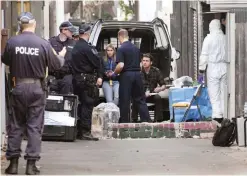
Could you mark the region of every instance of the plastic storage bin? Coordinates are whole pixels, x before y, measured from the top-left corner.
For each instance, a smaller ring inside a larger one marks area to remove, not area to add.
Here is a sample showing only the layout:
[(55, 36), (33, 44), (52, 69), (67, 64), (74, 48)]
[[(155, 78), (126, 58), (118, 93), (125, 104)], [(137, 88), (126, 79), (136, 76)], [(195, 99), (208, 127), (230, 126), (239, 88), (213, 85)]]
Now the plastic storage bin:
[[(196, 91), (197, 87), (191, 87), (175, 88), (173, 87), (169, 89), (169, 105), (170, 115), (170, 119), (173, 119), (172, 108), (172, 104), (180, 102), (191, 102), (194, 92)], [(210, 118), (212, 115), (212, 109), (208, 94), (207, 87), (202, 87), (200, 95), (192, 104), (192, 106), (195, 106), (197, 101), (202, 115), (205, 118)], [(185, 121), (198, 121), (200, 120), (200, 116), (197, 108), (195, 107), (191, 107), (185, 119)], [(175, 108), (175, 117), (174, 121), (177, 122), (181, 122), (186, 110), (186, 108)]]

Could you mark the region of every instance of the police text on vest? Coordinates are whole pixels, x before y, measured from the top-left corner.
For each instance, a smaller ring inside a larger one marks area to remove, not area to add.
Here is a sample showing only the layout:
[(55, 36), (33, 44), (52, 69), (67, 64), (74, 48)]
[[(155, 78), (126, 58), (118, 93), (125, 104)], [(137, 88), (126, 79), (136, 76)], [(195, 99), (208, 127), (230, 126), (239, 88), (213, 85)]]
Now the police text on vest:
[(15, 50), (16, 54), (27, 55), (32, 55), (39, 56), (39, 48), (24, 47), (15, 47)]

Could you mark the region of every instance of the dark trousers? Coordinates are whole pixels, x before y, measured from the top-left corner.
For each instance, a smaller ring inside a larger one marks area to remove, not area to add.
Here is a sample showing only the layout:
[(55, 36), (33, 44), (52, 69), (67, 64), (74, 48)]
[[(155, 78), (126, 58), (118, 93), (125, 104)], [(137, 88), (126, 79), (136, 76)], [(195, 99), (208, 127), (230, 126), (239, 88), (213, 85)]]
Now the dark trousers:
[(66, 75), (62, 78), (64, 79), (59, 79), (58, 82), (59, 94), (66, 94), (73, 93), (73, 88), (72, 79), (72, 75)]
[(54, 91), (60, 94), (66, 94), (73, 93), (72, 75), (65, 75), (62, 79), (58, 79), (54, 80), (53, 81), (50, 85), (50, 90), (53, 91)]
[(91, 132), (91, 122), (92, 114), (95, 103), (97, 100), (98, 95), (94, 94), (96, 93), (92, 91), (93, 89), (93, 87), (89, 86), (82, 82), (75, 79), (73, 79), (74, 91), (74, 95), (75, 93), (78, 97), (81, 104), (78, 107), (78, 111), (80, 123), (80, 126), (78, 126), (78, 131), (83, 133), (90, 132)]
[[(159, 95), (155, 95), (153, 96), (147, 97), (146, 100), (147, 103), (154, 103), (155, 105), (155, 114), (154, 121), (158, 121), (159, 122), (163, 120), (162, 104), (162, 100), (160, 96)], [(137, 121), (138, 119), (138, 107), (135, 102), (134, 104), (133, 102), (132, 109), (132, 119), (133, 121)]]
[(149, 122), (150, 120), (148, 108), (146, 104), (145, 98), (145, 94), (140, 72), (136, 71), (129, 71), (121, 73), (120, 78), (119, 94), (119, 98), (120, 116), (119, 123), (129, 123), (130, 121), (130, 113), (129, 115), (130, 109), (130, 101), (132, 98), (138, 107), (140, 115), (141, 121), (145, 122)]
[(24, 158), (30, 160), (40, 160), (41, 144), (42, 130), (44, 123), (44, 114), (46, 98), (45, 94), (40, 85), (35, 83), (31, 84), (20, 83), (22, 84), (17, 84), (15, 88), (13, 89), (11, 101), (12, 106), (11, 107), (13, 112), (11, 116), (9, 117), (8, 122), (7, 132), (8, 138), (8, 145), (7, 149), (6, 156), (8, 160), (13, 158), (20, 157), (21, 151), (21, 144), (24, 131), (28, 132), (27, 133), (27, 137), (28, 141), (26, 149), (26, 154)]

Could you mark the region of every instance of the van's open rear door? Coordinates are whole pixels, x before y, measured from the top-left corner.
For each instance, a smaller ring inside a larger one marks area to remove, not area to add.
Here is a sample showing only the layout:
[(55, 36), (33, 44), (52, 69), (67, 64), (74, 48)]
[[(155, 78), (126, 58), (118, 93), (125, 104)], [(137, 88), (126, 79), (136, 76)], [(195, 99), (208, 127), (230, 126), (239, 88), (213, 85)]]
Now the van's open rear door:
[(152, 22), (154, 26), (155, 33), (157, 40), (157, 42), (158, 46), (156, 47), (164, 47), (166, 50), (170, 44), (170, 48), (171, 46), (172, 48), (170, 39), (168, 35), (169, 35), (168, 33), (167, 26), (162, 19), (158, 18), (155, 18)]
[(170, 77), (170, 73), (173, 69), (171, 65), (172, 60), (171, 57), (171, 44), (170, 40), (168, 36), (168, 32), (165, 24), (162, 19), (156, 18), (152, 21), (153, 24), (154, 32), (156, 39), (156, 44), (155, 48), (157, 48), (151, 53), (155, 54), (158, 59), (157, 66), (158, 67), (165, 78)]
[(94, 46), (96, 47), (97, 42), (99, 35), (101, 31), (102, 25), (102, 21), (103, 23), (102, 19), (100, 19), (96, 21), (92, 28), (91, 35), (90, 33), (89, 43), (90, 43)]

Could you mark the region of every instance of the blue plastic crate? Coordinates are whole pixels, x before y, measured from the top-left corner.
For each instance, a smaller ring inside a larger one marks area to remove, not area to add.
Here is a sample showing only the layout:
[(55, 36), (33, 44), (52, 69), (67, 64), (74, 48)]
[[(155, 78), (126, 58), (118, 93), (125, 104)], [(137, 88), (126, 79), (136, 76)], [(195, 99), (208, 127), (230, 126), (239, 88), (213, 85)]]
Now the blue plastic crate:
[[(180, 102), (191, 102), (192, 97), (193, 99), (193, 94), (194, 94), (197, 88), (198, 87), (185, 87), (183, 88), (170, 88), (169, 91), (169, 103), (170, 115), (170, 119), (174, 118), (173, 117), (172, 104)], [(197, 101), (200, 108), (201, 112), (201, 113), (204, 118), (208, 118), (212, 116), (212, 109), (208, 94), (207, 88), (206, 87), (202, 87), (200, 96), (193, 102), (192, 106), (195, 106)], [(200, 116), (197, 108), (191, 107), (187, 115), (185, 120), (187, 121), (189, 120), (194, 121), (198, 121), (200, 120)], [(183, 118), (186, 111), (186, 108), (175, 108), (175, 112), (174, 110), (175, 116), (175, 122), (181, 122), (182, 118)]]

